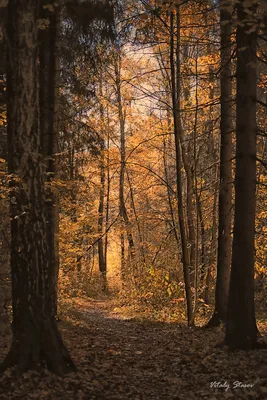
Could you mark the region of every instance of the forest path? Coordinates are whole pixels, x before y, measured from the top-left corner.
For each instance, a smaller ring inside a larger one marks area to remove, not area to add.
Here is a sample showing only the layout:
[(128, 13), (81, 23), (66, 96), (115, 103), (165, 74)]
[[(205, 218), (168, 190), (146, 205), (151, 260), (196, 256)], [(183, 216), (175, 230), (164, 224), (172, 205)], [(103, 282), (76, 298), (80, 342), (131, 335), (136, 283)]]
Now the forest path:
[[(0, 378), (0, 399), (49, 399), (128, 400), (140, 400), (209, 399), (267, 399), (267, 379), (266, 358), (267, 352), (263, 350), (231, 353), (224, 348), (215, 348), (215, 344), (223, 340), (223, 333), (220, 328), (210, 331), (199, 329), (190, 329), (175, 323), (166, 323), (143, 321), (131, 316), (126, 315), (118, 309), (114, 308), (114, 302), (108, 299), (92, 300), (76, 299), (65, 306), (59, 326), (65, 341), (78, 368), (78, 372), (69, 374), (63, 379), (45, 371), (41, 373), (29, 372), (15, 382), (8, 374)], [(236, 380), (251, 387), (233, 387)], [(220, 388), (211, 387), (215, 382), (224, 386)]]

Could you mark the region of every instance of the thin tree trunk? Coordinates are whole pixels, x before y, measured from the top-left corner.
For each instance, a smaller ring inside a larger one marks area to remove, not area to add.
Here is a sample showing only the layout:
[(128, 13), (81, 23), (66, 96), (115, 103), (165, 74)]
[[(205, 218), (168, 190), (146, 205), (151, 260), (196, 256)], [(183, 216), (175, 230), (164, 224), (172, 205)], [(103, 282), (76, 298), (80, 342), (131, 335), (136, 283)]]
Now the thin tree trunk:
[(137, 213), (136, 206), (135, 208), (134, 194), (132, 185), (129, 174), (128, 170), (126, 169), (127, 180), (129, 185), (131, 201), (132, 205), (133, 212), (135, 219), (136, 222), (139, 239), (139, 244), (142, 262), (145, 266), (146, 262), (146, 259), (144, 250), (142, 234), (138, 216)]
[[(119, 192), (119, 207), (120, 211), (121, 223), (124, 224), (127, 235), (130, 253), (131, 257), (134, 258), (135, 254), (135, 247), (133, 237), (130, 228), (130, 223), (128, 215), (126, 208), (124, 194), (125, 173), (126, 153), (126, 146), (125, 123), (125, 116), (123, 112), (123, 107), (121, 93), (121, 85), (120, 62), (120, 57), (118, 54), (118, 58), (115, 62), (115, 76), (117, 96), (117, 102), (119, 118), (120, 130), (120, 169)], [(121, 238), (121, 253), (122, 267), (125, 266), (125, 256), (124, 239)], [(125, 276), (125, 271), (123, 271), (121, 276)]]
[(103, 234), (104, 222), (104, 196), (105, 182), (104, 151), (104, 147), (105, 146), (101, 145), (100, 164), (100, 188), (99, 197), (98, 220), (98, 234), (100, 238), (98, 242), (98, 250), (99, 266), (99, 270), (102, 276), (103, 280), (103, 289), (105, 292), (106, 288), (106, 265), (104, 245), (104, 241), (102, 237), (100, 236)]
[(201, 257), (200, 255), (201, 263), (200, 282), (203, 284), (205, 276), (206, 266), (206, 261), (205, 255), (206, 251), (205, 242), (205, 226), (202, 209), (201, 200), (201, 194), (198, 194), (197, 199), (197, 205), (198, 217), (200, 222), (201, 242)]
[[(198, 292), (199, 270), (199, 253), (198, 249), (199, 245), (199, 225), (198, 202), (197, 165), (198, 165), (197, 148), (197, 136), (198, 114), (199, 103), (198, 98), (198, 43), (196, 49), (196, 54), (195, 67), (196, 71), (195, 96), (195, 113), (193, 135), (193, 163), (192, 171), (193, 181), (194, 187), (191, 188), (194, 189), (195, 206), (196, 224), (196, 228), (194, 231), (195, 238), (193, 238), (195, 245), (195, 254), (193, 259), (194, 263), (192, 266), (194, 269), (194, 303), (193, 312), (195, 316), (197, 310), (198, 302)], [(193, 204), (191, 204), (192, 212), (193, 210)]]
[(126, 269), (125, 252), (125, 245), (124, 234), (125, 233), (121, 232), (120, 237), (120, 241), (121, 259), (121, 272), (122, 284), (124, 285), (126, 278)]
[(165, 180), (167, 184), (166, 188), (167, 190), (167, 194), (169, 207), (171, 218), (171, 229), (173, 230), (175, 237), (177, 245), (178, 247), (180, 242), (176, 226), (175, 217), (172, 202), (172, 194), (169, 180), (168, 165), (167, 159), (166, 144), (165, 138), (164, 137), (163, 144), (164, 148), (163, 155), (164, 171), (165, 175)]
[[(217, 172), (215, 176), (215, 183), (213, 204), (212, 221), (212, 227), (210, 245), (211, 249), (210, 252), (212, 255), (212, 249), (214, 249), (215, 254), (214, 258), (216, 259), (217, 250), (216, 245), (217, 236), (216, 238), (217, 226), (217, 213), (218, 193), (219, 182), (218, 175), (218, 169)], [(207, 270), (206, 281), (206, 283), (204, 293), (204, 300), (206, 304), (209, 304), (209, 294), (210, 290), (211, 274), (211, 266), (209, 266)]]
[(184, 134), (182, 126), (181, 116), (180, 109), (181, 87), (181, 66), (180, 55), (181, 51), (180, 18), (180, 7), (177, 6), (176, 11), (176, 90), (177, 94), (176, 94), (178, 103), (177, 106), (177, 120), (179, 128), (179, 134), (181, 149), (182, 159), (186, 175), (186, 206), (187, 218), (188, 236), (187, 243), (189, 250), (189, 261), (190, 259), (189, 268), (191, 286), (194, 287), (196, 278), (195, 272), (196, 258), (196, 235), (194, 223), (194, 210), (193, 199), (194, 179), (193, 170), (190, 162), (189, 161), (188, 153), (186, 147), (184, 143)]
[[(100, 102), (100, 116), (101, 126), (100, 151), (99, 169), (100, 171), (100, 186), (99, 197), (98, 220), (98, 233), (99, 237), (98, 246), (98, 252), (99, 270), (103, 280), (103, 290), (106, 291), (106, 262), (104, 246), (104, 240), (102, 236), (104, 228), (104, 208), (105, 186), (105, 167), (104, 163), (105, 151), (105, 142), (103, 125), (104, 123), (104, 111), (103, 106)], [(102, 82), (102, 75), (100, 81), (100, 90), (101, 102), (103, 97)]]
[(235, 207), (233, 241), (232, 264), (229, 293), (228, 309), (226, 323), (225, 343), (233, 348), (255, 348), (257, 339), (257, 329), (255, 317), (254, 292), (255, 217), (256, 195), (256, 133), (257, 129), (256, 118), (257, 78), (257, 58), (256, 54), (257, 42), (257, 33), (247, 21), (256, 14), (256, 4), (252, 1), (241, 0), (237, 5), (237, 17), (240, 22), (237, 27), (236, 37), (237, 47), (237, 85), (236, 128), (236, 160), (235, 183)]
[[(107, 231), (109, 226), (109, 217), (110, 197), (110, 184), (111, 186), (110, 177), (110, 154), (109, 156), (110, 148), (110, 138), (109, 127), (108, 125), (107, 140), (107, 182), (106, 201), (106, 206), (105, 225), (106, 229), (105, 242), (105, 257), (106, 269), (107, 267), (107, 260), (108, 240), (108, 233)], [(107, 115), (107, 119), (109, 122), (109, 115)], [(107, 112), (108, 114), (108, 109)]]
[(190, 281), (190, 261), (188, 249), (188, 243), (187, 239), (183, 200), (182, 189), (182, 177), (181, 173), (182, 169), (182, 161), (180, 137), (181, 130), (180, 111), (180, 100), (179, 95), (177, 98), (178, 90), (176, 80), (175, 64), (174, 53), (175, 55), (174, 26), (174, 13), (171, 11), (170, 20), (170, 56), (172, 101), (174, 125), (175, 148), (176, 154), (176, 174), (177, 190), (178, 212), (179, 223), (182, 249), (182, 260), (185, 286), (187, 309), (188, 326), (193, 324), (192, 295)]

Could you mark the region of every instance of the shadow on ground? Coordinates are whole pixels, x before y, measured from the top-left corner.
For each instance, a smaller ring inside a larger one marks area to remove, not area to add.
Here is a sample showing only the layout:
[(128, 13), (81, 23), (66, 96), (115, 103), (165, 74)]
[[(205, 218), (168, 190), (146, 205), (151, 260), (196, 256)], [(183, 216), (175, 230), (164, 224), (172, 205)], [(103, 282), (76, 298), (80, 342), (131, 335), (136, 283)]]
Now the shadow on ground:
[[(175, 323), (164, 323), (140, 321), (113, 311), (109, 301), (87, 301), (83, 300), (69, 306), (62, 316), (59, 326), (79, 371), (68, 375), (64, 379), (55, 376), (46, 371), (41, 373), (29, 372), (15, 381), (10, 371), (0, 378), (0, 399), (99, 399), (135, 400), (142, 399), (161, 400), (188, 399), (206, 399), (210, 400), (226, 398), (243, 399), (267, 399), (267, 370), (264, 368), (267, 352), (263, 350), (231, 353), (224, 348), (215, 348), (215, 344), (224, 338), (220, 327), (208, 332), (200, 329), (193, 330)], [(234, 382), (241, 382), (239, 386)]]

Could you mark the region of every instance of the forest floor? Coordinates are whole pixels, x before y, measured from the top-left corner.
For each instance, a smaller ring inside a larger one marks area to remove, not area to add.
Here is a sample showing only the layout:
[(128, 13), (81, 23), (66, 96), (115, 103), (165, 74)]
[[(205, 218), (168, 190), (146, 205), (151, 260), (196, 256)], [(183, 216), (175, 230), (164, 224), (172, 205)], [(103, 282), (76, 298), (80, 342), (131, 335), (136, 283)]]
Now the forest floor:
[[(210, 330), (196, 328), (191, 330), (182, 324), (161, 322), (145, 320), (122, 308), (116, 306), (113, 300), (76, 299), (64, 304), (64, 311), (59, 325), (65, 341), (78, 368), (78, 372), (68, 374), (65, 378), (58, 377), (48, 372), (28, 372), (15, 380), (11, 371), (6, 371), (0, 378), (0, 399), (46, 399), (59, 399), (70, 400), (75, 399), (142, 400), (206, 399), (210, 400), (221, 399), (267, 399), (267, 350), (241, 351), (231, 352), (224, 347), (216, 347), (223, 339), (223, 332), (220, 327)], [(6, 336), (0, 339), (0, 363), (6, 352), (8, 341)], [(266, 325), (260, 322), (259, 326), (264, 337), (267, 336)]]

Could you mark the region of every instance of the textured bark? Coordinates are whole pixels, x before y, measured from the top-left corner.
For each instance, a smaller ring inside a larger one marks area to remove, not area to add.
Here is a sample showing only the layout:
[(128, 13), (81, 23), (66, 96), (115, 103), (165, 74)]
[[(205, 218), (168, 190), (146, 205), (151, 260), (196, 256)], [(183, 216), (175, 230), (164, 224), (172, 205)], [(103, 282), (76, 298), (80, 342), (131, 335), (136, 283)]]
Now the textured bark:
[(48, 257), (46, 226), (46, 209), (44, 167), (43, 161), (40, 151), (40, 145), (38, 72), (37, 22), (39, 11), (39, 4), (37, 0), (19, 0), (15, 2), (9, 2), (8, 15), (8, 60), (7, 81), (8, 99), (7, 106), (8, 128), (8, 159), (9, 173), (12, 174), (10, 211), (11, 215), (11, 264), (13, 319), (12, 327), (13, 333), (13, 340), (11, 348), (1, 368), (4, 369), (15, 365), (21, 373), (27, 369), (45, 365), (55, 373), (61, 374), (74, 368), (73, 363), (66, 348), (63, 343), (52, 312), (50, 267)]
[[(236, 161), (235, 184), (235, 206), (232, 263), (229, 294), (228, 311), (227, 313), (225, 343), (234, 348), (252, 348), (256, 346), (257, 334), (257, 328), (255, 318), (254, 295), (254, 255), (255, 251), (254, 238), (255, 234), (256, 172), (256, 104), (257, 88), (256, 49), (257, 35), (248, 22), (250, 15), (256, 15), (256, 7), (250, 2), (250, 7), (247, 1), (241, 1), (237, 6), (237, 13), (239, 22), (236, 33), (237, 49), (237, 93), (236, 116)], [(246, 13), (247, 9), (251, 14)]]
[(59, 241), (58, 237), (59, 231), (59, 214), (58, 197), (55, 192), (49, 184), (55, 179), (57, 170), (55, 155), (57, 153), (58, 121), (58, 102), (59, 80), (59, 41), (60, 29), (59, 16), (60, 12), (57, 6), (52, 12), (45, 7), (51, 3), (51, 0), (41, 0), (40, 7), (40, 18), (48, 20), (49, 24), (47, 28), (39, 30), (39, 48), (40, 70), (40, 83), (39, 87), (40, 93), (40, 120), (41, 142), (41, 151), (44, 158), (46, 168), (47, 192), (46, 210), (47, 232), (48, 257), (51, 270), (50, 273), (53, 281), (51, 297), (54, 305), (54, 314), (57, 315), (57, 288), (59, 265)]
[(220, 125), (221, 135), (220, 160), (220, 175), (219, 198), (218, 244), (217, 265), (217, 273), (215, 297), (215, 309), (212, 317), (208, 324), (209, 327), (218, 325), (221, 321), (225, 322), (226, 318), (230, 276), (231, 258), (231, 247), (232, 243), (231, 234), (232, 207), (232, 136), (233, 126), (231, 108), (232, 85), (231, 80), (231, 35), (232, 31), (231, 20), (231, 13), (228, 8), (232, 4), (227, 0), (223, 0), (221, 4), (220, 16), (221, 36), (221, 121)]

